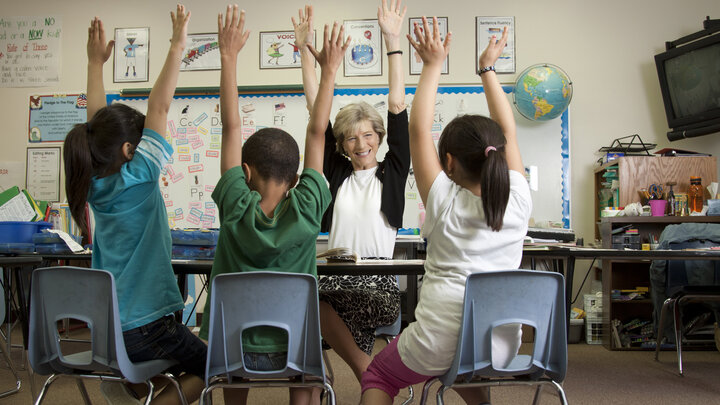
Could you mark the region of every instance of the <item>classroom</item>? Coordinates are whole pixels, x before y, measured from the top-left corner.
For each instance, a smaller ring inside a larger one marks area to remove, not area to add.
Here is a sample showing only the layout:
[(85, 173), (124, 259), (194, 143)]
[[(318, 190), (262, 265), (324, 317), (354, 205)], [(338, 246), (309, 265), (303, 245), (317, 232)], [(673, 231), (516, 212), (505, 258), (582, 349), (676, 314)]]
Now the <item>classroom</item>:
[[(477, 71), (476, 17), (514, 17), (514, 71), (497, 75), (502, 85), (513, 86), (518, 75), (530, 65), (549, 63), (561, 67), (572, 80), (573, 94), (568, 110), (568, 143), (567, 226), (587, 244), (598, 240), (596, 170), (605, 155), (600, 149), (611, 145), (614, 140), (636, 134), (656, 150), (668, 147), (720, 156), (720, 132), (671, 142), (667, 139), (668, 126), (653, 55), (664, 52), (666, 42), (700, 31), (705, 18), (720, 19), (720, 3), (716, 0), (694, 0), (686, 2), (655, 0), (589, 2), (560, 0), (499, 2), (406, 0), (408, 11), (402, 33), (408, 33), (407, 19), (424, 16), (446, 17), (453, 38), (447, 73), (440, 76), (440, 86), (475, 86), (481, 84)], [(41, 87), (0, 85), (3, 102), (0, 118), (4, 125), (0, 163), (24, 181), (28, 147), (61, 147), (61, 142), (30, 142), (28, 100), (34, 95), (84, 93), (86, 85), (88, 23), (96, 16), (101, 17), (110, 38), (116, 28), (149, 27), (148, 81), (113, 82), (114, 72), (112, 58), (104, 67), (105, 91), (116, 94), (127, 89), (146, 89), (152, 87), (163, 64), (172, 30), (168, 16), (175, 2), (126, 0), (121, 2), (102, 0), (93, 2), (37, 0), (32, 2), (3, 1), (0, 19), (28, 16), (54, 18), (61, 30), (57, 81)], [(708, 403), (719, 400), (717, 380), (697, 375), (697, 366), (716, 375), (720, 364), (717, 351), (706, 353), (712, 359), (703, 359), (703, 352), (686, 352), (687, 377), (673, 375), (674, 352), (663, 353), (661, 364), (652, 361), (653, 351), (610, 351), (595, 345), (599, 351), (587, 354), (584, 348), (569, 352), (568, 380), (575, 372), (574, 390), (565, 386), (570, 403), (613, 403), (629, 397), (636, 403)], [(236, 83), (241, 87), (269, 85), (296, 89), (302, 85), (301, 69), (268, 67), (268, 54), (260, 38), (262, 32), (293, 31), (291, 20), (306, 3), (299, 0), (277, 0), (271, 3), (255, 1), (238, 4), (246, 12), (250, 36), (239, 58)], [(322, 24), (346, 20), (377, 19), (377, 2), (314, 0), (315, 30), (322, 37)], [(217, 14), (225, 10), (226, 2), (189, 0), (184, 4), (192, 14), (187, 33), (202, 34), (217, 32)], [(380, 75), (347, 76), (340, 67), (334, 85), (339, 89), (388, 87), (387, 60), (384, 56)], [(180, 71), (177, 88), (218, 88), (220, 81), (220, 69)], [(601, 265), (590, 257), (578, 257), (571, 295), (590, 293), (591, 283), (582, 279), (588, 267)], [(339, 403), (359, 400), (359, 387), (348, 369), (344, 371), (349, 388), (335, 387)], [(401, 41), (405, 86), (416, 87), (420, 76), (409, 72), (410, 47), (405, 37)], [(575, 354), (591, 361), (606, 357), (617, 365), (572, 362)], [(251, 394), (251, 403), (275, 403), (286, 397), (271, 396), (261, 400)], [(541, 403), (556, 403), (557, 397), (547, 389)], [(66, 385), (70, 403), (78, 401), (73, 384)], [(645, 380), (639, 364), (649, 368), (656, 381)], [(497, 395), (498, 403), (514, 403), (521, 398)], [(532, 192), (533, 201), (544, 201), (543, 188)], [(60, 174), (60, 201), (65, 200), (64, 174)], [(633, 368), (632, 372), (614, 377), (615, 368)], [(18, 396), (0, 399), (0, 403), (16, 403)], [(628, 378), (640, 378), (635, 391)], [(560, 216), (535, 220), (563, 221)], [(463, 403), (456, 394), (448, 403)], [(720, 174), (715, 164), (712, 176), (717, 180)], [(686, 391), (686, 397), (665, 392)], [(11, 51), (0, 48), (0, 67), (2, 56)], [(301, 138), (305, 123), (296, 130)], [(282, 51), (292, 53), (289, 44)], [(92, 400), (102, 402), (98, 393)], [(0, 376), (0, 382), (11, 381)], [(343, 362), (335, 356), (335, 364)]]

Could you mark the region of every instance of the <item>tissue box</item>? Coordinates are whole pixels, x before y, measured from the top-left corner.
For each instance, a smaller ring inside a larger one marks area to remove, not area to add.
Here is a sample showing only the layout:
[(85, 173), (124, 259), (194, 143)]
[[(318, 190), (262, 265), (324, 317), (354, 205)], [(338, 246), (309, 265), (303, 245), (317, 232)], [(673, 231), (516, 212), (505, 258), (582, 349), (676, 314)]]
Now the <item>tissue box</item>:
[(706, 215), (709, 216), (720, 216), (720, 199), (709, 199), (708, 201), (707, 199), (708, 209)]

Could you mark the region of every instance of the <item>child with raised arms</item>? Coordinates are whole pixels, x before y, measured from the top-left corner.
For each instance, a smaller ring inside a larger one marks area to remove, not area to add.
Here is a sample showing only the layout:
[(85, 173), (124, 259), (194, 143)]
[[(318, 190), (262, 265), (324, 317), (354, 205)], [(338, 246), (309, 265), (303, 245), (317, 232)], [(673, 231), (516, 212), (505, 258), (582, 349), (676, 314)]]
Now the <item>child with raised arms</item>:
[[(219, 211), (221, 227), (210, 279), (220, 274), (234, 272), (268, 271), (317, 274), (315, 245), (323, 214), (331, 201), (330, 191), (322, 174), (324, 133), (330, 112), (335, 76), (349, 41), (342, 41), (343, 31), (336, 23), (330, 36), (326, 25), (322, 51), (310, 48), (321, 67), (322, 73), (318, 94), (307, 129), (304, 168), (298, 180), (299, 147), (291, 135), (281, 129), (267, 128), (259, 130), (242, 143), (241, 122), (239, 114), (236, 71), (238, 54), (248, 40), (249, 32), (244, 31), (245, 13), (236, 5), (227, 7), (225, 18), (218, 14), (218, 36), (221, 59), (221, 74), (220, 93), (222, 128), (221, 177), (212, 195)], [(278, 328), (259, 326), (243, 332), (244, 363), (256, 370), (265, 371), (285, 368), (287, 361), (287, 334)], [(291, 404), (302, 404), (312, 402), (319, 403), (319, 389), (314, 397), (311, 388), (295, 388), (290, 390)], [(226, 403), (243, 404), (247, 401), (248, 389), (227, 388), (223, 390)], [(209, 317), (204, 317), (199, 336), (207, 339), (209, 332)], [(209, 290), (204, 313), (209, 314), (209, 296), (213, 292)], [(277, 291), (278, 299), (283, 299), (283, 291)]]
[[(96, 17), (91, 23), (88, 33), (87, 122), (75, 125), (64, 141), (64, 153), (66, 192), (72, 215), (81, 229), (88, 229), (84, 208), (88, 202), (96, 220), (93, 241), (92, 267), (110, 271), (115, 278), (122, 331), (129, 359), (136, 362), (160, 358), (176, 360), (179, 364), (172, 371), (179, 379), (189, 403), (195, 401), (202, 390), (207, 348), (205, 344), (174, 318), (173, 313), (183, 309), (184, 305), (171, 264), (171, 238), (165, 206), (159, 187), (159, 176), (174, 150), (164, 137), (167, 124), (167, 116), (176, 86), (186, 40), (190, 12), (180, 5), (170, 13), (173, 27), (169, 50), (165, 62), (148, 98), (147, 115), (120, 103), (107, 105), (103, 81), (103, 66), (112, 53), (114, 41), (106, 42), (103, 23)], [(135, 397), (145, 393), (130, 392), (122, 383), (102, 382), (101, 389), (110, 403), (140, 403)], [(168, 387), (155, 398), (153, 404), (180, 402), (174, 389)]]
[[(454, 358), (461, 320), (465, 283), (468, 275), (477, 272), (519, 268), (522, 256), (522, 245), (531, 211), (532, 204), (517, 141), (515, 123), (509, 102), (495, 74), (494, 65), (507, 41), (507, 28), (499, 41), (494, 36), (479, 58), (481, 78), (487, 98), (491, 118), (478, 115), (463, 115), (452, 120), (443, 131), (436, 151), (431, 132), (436, 94), (443, 62), (448, 54), (451, 38), (449, 33), (444, 42), (440, 39), (437, 19), (433, 19), (433, 31), (423, 16), (423, 31), (417, 24), (414, 28), (415, 38), (407, 36), (424, 62), (410, 117), (410, 148), (414, 172), (419, 192), (427, 211), (423, 231), (428, 243), (423, 284), (415, 314), (416, 320), (375, 357), (362, 378), (362, 404), (390, 404), (401, 388), (422, 382), (447, 372)], [(521, 334), (519, 323), (496, 327), (493, 338), (493, 361), (502, 366), (510, 362), (520, 346)], [(487, 389), (468, 389), (457, 390), (466, 402), (474, 404), (489, 402)]]

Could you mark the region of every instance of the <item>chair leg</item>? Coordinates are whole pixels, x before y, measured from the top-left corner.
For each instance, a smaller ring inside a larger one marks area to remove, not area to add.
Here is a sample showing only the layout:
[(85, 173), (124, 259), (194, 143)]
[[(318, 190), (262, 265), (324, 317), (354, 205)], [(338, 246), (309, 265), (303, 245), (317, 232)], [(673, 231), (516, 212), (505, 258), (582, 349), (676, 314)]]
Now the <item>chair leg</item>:
[(52, 374), (45, 382), (34, 403), (34, 405), (40, 405), (46, 394), (50, 385), (60, 376), (57, 374)]
[(439, 405), (444, 405), (444, 395), (445, 391), (449, 388), (444, 385), (442, 385), (438, 390), (436, 396), (436, 404)]
[(413, 402), (414, 396), (414, 391), (413, 386), (408, 386), (408, 388), (409, 394), (408, 392), (409, 397), (401, 404), (403, 405), (409, 405)]
[(676, 344), (676, 348), (678, 364), (678, 369), (680, 376), (683, 376), (682, 359), (682, 324), (680, 308), (680, 302), (676, 301), (673, 312), (675, 333)]
[(562, 405), (568, 405), (567, 399), (563, 388), (561, 384), (553, 380), (552, 382), (551, 380), (551, 384), (553, 384), (558, 392), (560, 399)]
[(144, 405), (150, 405), (154, 395), (154, 385), (150, 380), (146, 380), (146, 384), (148, 388), (148, 391), (146, 399)]
[(420, 405), (424, 405), (428, 402), (427, 401), (429, 395), (429, 391), (431, 386), (434, 382), (439, 381), (437, 378), (431, 378), (424, 383), (423, 389), (420, 401)]
[(188, 405), (188, 403), (183, 391), (179, 382), (175, 376), (169, 373), (164, 373), (160, 375), (166, 378), (170, 381), (170, 382), (175, 388), (177, 390), (181, 405)]
[(89, 396), (86, 389), (84, 384), (81, 378), (76, 378), (76, 385), (77, 385), (84, 402), (87, 405), (92, 405), (91, 400), (90, 402)]
[(325, 363), (326, 373), (326, 378), (328, 381), (329, 379), (331, 386), (334, 380), (334, 372), (326, 349), (322, 351), (323, 362)]
[(16, 380), (16, 385), (13, 389), (0, 393), (0, 398), (2, 398), (16, 393), (20, 390), (21, 386), (21, 380), (10, 358), (9, 353), (7, 350), (7, 346), (2, 341), (0, 338), (0, 351), (2, 351), (3, 358), (7, 363), (10, 370)]
[(667, 308), (675, 303), (675, 301), (673, 298), (669, 298), (664, 301), (661, 311), (660, 321), (658, 325), (658, 335), (656, 339), (655, 360), (658, 361), (659, 359), (659, 354), (661, 347), (664, 330), (665, 319), (667, 314)]
[(336, 405), (336, 398), (332, 385), (331, 385), (327, 382), (324, 383), (324, 384), (327, 395), (327, 402), (325, 402), (329, 405)]
[(533, 405), (539, 405), (540, 403), (540, 399), (542, 388), (542, 384), (540, 384), (536, 386), (536, 389), (533, 401)]

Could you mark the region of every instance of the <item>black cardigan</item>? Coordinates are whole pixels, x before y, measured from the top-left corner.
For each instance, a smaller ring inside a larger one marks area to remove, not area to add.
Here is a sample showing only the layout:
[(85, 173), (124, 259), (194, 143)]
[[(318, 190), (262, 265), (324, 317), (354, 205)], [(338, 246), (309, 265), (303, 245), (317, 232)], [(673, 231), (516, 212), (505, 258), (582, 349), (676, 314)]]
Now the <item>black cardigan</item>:
[[(405, 202), (404, 193), (410, 165), (408, 118), (406, 109), (398, 114), (394, 114), (388, 111), (387, 140), (389, 148), (384, 160), (380, 164), (375, 176), (383, 183), (381, 202), (381, 212), (385, 214), (390, 225), (396, 228), (401, 228)], [(353, 169), (351, 161), (336, 150), (337, 143), (330, 123), (326, 130), (323, 172), (328, 181), (332, 197), (332, 202), (326, 211), (322, 221), (321, 232), (329, 232), (332, 220), (336, 195), (339, 188), (352, 173)]]

